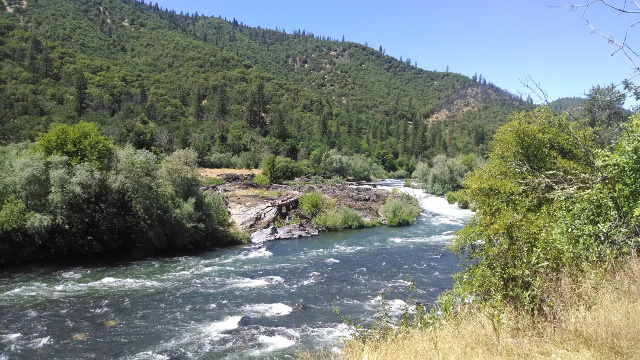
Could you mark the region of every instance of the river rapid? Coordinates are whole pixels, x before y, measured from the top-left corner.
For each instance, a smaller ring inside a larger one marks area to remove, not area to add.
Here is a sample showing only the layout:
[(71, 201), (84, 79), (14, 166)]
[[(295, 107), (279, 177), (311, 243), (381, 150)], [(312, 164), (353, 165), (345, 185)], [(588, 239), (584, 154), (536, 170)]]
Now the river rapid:
[(382, 227), (322, 234), (312, 238), (275, 241), (217, 250), (197, 255), (77, 267), (36, 266), (13, 271), (0, 271), (0, 359), (78, 359), (82, 358), (157, 359), (209, 359), (280, 358), (301, 351), (340, 351), (341, 339), (349, 334), (349, 330), (332, 311), (337, 307), (343, 315), (366, 321), (372, 319), (381, 306), (380, 292), (386, 292), (391, 312), (400, 313), (409, 294), (405, 290), (411, 278), (418, 290), (414, 297), (421, 302), (433, 302), (441, 292), (452, 287), (452, 274), (458, 271), (457, 260), (446, 248), (456, 230), (460, 229), (472, 214), (447, 203), (444, 199), (403, 187), (400, 180), (386, 180), (380, 186), (397, 187), (418, 197), (424, 210), (415, 225), (401, 228)]

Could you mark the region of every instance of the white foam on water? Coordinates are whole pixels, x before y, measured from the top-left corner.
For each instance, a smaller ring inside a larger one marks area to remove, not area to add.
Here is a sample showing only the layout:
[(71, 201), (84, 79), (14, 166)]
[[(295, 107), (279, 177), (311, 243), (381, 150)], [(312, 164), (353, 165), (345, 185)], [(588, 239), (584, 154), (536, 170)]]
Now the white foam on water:
[(81, 277), (83, 275), (74, 272), (72, 271), (66, 271), (68, 272), (63, 272), (61, 275), (62, 277), (70, 279), (77, 279)]
[(141, 288), (156, 287), (166, 286), (168, 284), (163, 284), (155, 281), (149, 280), (145, 280), (133, 279), (129, 278), (123, 279), (111, 277), (105, 277), (103, 279), (85, 284), (75, 284), (71, 287), (90, 287), (103, 288), (106, 286), (112, 288), (122, 288), (129, 289), (133, 288), (137, 289)]
[(314, 340), (314, 342), (321, 343), (336, 343), (338, 340), (352, 336), (354, 333), (353, 329), (344, 323), (340, 323), (330, 327), (303, 328), (306, 336)]
[(287, 348), (293, 346), (296, 342), (285, 337), (279, 335), (273, 336), (269, 336), (261, 335), (258, 337), (258, 341), (263, 344), (267, 345), (267, 348), (263, 351), (270, 352), (274, 351)]
[(204, 330), (208, 335), (215, 339), (223, 337), (222, 332), (227, 331), (233, 330), (239, 327), (239, 323), (242, 317), (240, 316), (231, 316), (224, 319), (210, 324), (205, 327)]
[[(415, 189), (402, 186), (397, 186), (398, 191), (404, 192), (417, 198), (423, 210), (429, 213), (443, 215), (450, 218), (455, 219), (467, 220), (471, 218), (474, 213), (469, 210), (460, 208), (455, 204), (449, 204), (445, 198), (426, 193), (421, 189)], [(381, 186), (381, 187), (390, 190), (394, 187), (386, 186)]]
[(272, 256), (273, 254), (265, 248), (261, 247), (254, 250), (245, 251), (238, 255), (227, 258), (219, 261), (221, 263), (228, 263), (246, 260), (260, 258), (266, 258)]
[(338, 263), (341, 261), (333, 258), (328, 258), (330, 259), (326, 259), (325, 262), (330, 263)]
[[(397, 316), (401, 315), (404, 310), (408, 308), (406, 302), (400, 299), (393, 299), (391, 300), (386, 300), (386, 304), (388, 313), (393, 316)], [(376, 306), (381, 306), (382, 302), (382, 298), (378, 295), (377, 297), (369, 301), (370, 304)]]
[(243, 310), (251, 315), (256, 316), (267, 316), (265, 317), (283, 316), (289, 314), (293, 311), (293, 307), (280, 303), (275, 303), (271, 304), (260, 304), (244, 305)]
[(12, 342), (22, 336), (22, 334), (18, 333), (14, 334), (12, 334), (4, 335), (0, 336), (4, 342), (5, 341)]
[(277, 276), (266, 276), (268, 277), (256, 278), (257, 279), (243, 278), (231, 279), (227, 281), (228, 285), (227, 288), (247, 288), (267, 286), (271, 284), (284, 283), (284, 278)]
[(135, 360), (168, 360), (171, 358), (170, 357), (153, 353), (151, 352), (143, 352), (137, 354), (132, 358), (130, 359)]
[(344, 254), (356, 252), (362, 250), (366, 247), (352, 246), (337, 245), (333, 248), (339, 253)]
[(312, 284), (316, 282), (316, 278), (321, 275), (320, 273), (316, 272), (312, 272), (308, 275), (309, 277), (309, 278), (302, 281), (302, 285), (308, 285)]
[(38, 349), (41, 348), (49, 342), (50, 338), (48, 335), (47, 337), (36, 339), (30, 342), (30, 347), (34, 349)]
[(454, 236), (453, 234), (440, 234), (427, 237), (400, 238), (398, 237), (394, 238), (390, 238), (389, 241), (396, 243), (437, 243), (448, 244)]
[(405, 287), (410, 285), (411, 283), (407, 281), (403, 280), (394, 280), (389, 283), (389, 286), (398, 286)]

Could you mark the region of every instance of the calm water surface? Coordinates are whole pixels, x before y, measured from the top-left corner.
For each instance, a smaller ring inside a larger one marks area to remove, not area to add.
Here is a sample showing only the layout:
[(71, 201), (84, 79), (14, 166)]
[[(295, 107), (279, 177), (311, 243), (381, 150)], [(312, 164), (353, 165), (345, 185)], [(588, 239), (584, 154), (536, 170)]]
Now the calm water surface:
[[(365, 320), (371, 319), (380, 308), (380, 293), (385, 290), (392, 311), (400, 312), (408, 295), (405, 289), (411, 278), (418, 289), (416, 299), (426, 302), (433, 302), (439, 293), (451, 287), (453, 274), (458, 270), (456, 258), (446, 250), (454, 231), (459, 230), (471, 216), (471, 212), (459, 209), (443, 200), (416, 190), (401, 188), (418, 196), (424, 209), (416, 225), (402, 228), (379, 228), (323, 234), (315, 238), (276, 241), (209, 252), (196, 256), (156, 259), (96, 267), (36, 267), (16, 272), (0, 272), (0, 359), (56, 359), (103, 358), (140, 359), (281, 358), (301, 350), (325, 349), (339, 352), (341, 338), (349, 334), (349, 330), (332, 311), (338, 307), (342, 314)], [(381, 185), (401, 187), (401, 181), (387, 180)]]

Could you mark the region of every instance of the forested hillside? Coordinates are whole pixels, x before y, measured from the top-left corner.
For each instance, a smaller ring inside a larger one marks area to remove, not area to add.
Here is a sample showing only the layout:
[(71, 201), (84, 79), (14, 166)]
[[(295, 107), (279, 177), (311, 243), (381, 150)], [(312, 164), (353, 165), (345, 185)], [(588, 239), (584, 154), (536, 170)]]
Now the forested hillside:
[(238, 21), (175, 12), (142, 2), (125, 0), (35, 0), (26, 2), (8, 1), (0, 14), (0, 143), (34, 140), (54, 123), (75, 123), (81, 120), (98, 123), (102, 132), (116, 142), (161, 153), (189, 147), (197, 150), (201, 166), (258, 167), (268, 153), (299, 160), (307, 158), (317, 148), (335, 149), (343, 155), (362, 154), (373, 159), (390, 172), (405, 167), (409, 172), (418, 160), (428, 160), (441, 153), (451, 156), (473, 152), (484, 156), (491, 136), (513, 111), (531, 108), (530, 104), (480, 78), (469, 78), (455, 73), (426, 71), (416, 67), (409, 59), (401, 61), (384, 54), (384, 50), (341, 40), (326, 38), (300, 30), (289, 32), (248, 27)]

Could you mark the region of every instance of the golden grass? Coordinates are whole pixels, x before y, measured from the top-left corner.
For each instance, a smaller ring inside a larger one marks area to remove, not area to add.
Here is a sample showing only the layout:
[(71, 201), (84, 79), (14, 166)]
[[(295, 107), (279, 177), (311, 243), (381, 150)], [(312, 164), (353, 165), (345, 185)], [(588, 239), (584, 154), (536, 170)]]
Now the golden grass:
[[(496, 315), (486, 311), (472, 309), (444, 321), (439, 328), (430, 332), (409, 331), (378, 342), (364, 344), (354, 341), (347, 341), (343, 353), (337, 358), (346, 359), (365, 359), (369, 360), (408, 359), (640, 359), (640, 260), (634, 259), (615, 270), (590, 272), (578, 283), (563, 278), (550, 285), (550, 300), (556, 305), (544, 313), (547, 319), (541, 316), (535, 317), (509, 310), (502, 313), (501, 325), (494, 327)], [(307, 354), (301, 357), (318, 358)]]
[(218, 177), (224, 174), (229, 174), (244, 175), (251, 174), (255, 175), (261, 173), (262, 169), (250, 169), (252, 170), (244, 169), (232, 169), (226, 168), (216, 169), (202, 168), (198, 168), (198, 173), (201, 178)]
[(255, 197), (267, 197), (272, 198), (270, 197), (278, 198), (282, 196), (283, 192), (282, 190), (269, 190), (257, 188), (249, 188), (247, 189), (238, 189), (228, 193), (228, 196), (236, 196), (240, 197), (244, 196)]

